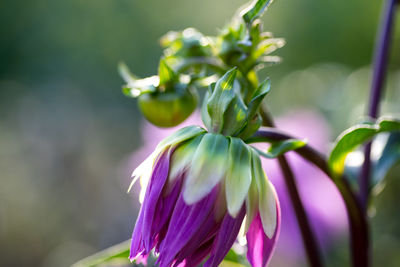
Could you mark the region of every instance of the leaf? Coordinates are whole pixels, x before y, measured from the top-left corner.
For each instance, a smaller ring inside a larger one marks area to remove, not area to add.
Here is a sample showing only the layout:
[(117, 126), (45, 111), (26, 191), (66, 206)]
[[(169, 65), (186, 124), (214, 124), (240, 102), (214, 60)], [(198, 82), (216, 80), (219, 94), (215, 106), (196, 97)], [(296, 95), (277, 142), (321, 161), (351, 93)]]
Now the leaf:
[(246, 267), (245, 265), (238, 263), (226, 260), (225, 260), (221, 262), (219, 266), (220, 267)]
[(378, 120), (379, 128), (380, 128), (379, 130), (380, 132), (393, 131), (400, 131), (400, 121), (394, 118), (390, 117), (383, 117)]
[[(96, 266), (119, 259), (124, 261), (124, 264), (130, 264), (129, 257), (131, 240), (128, 240), (121, 243), (106, 249), (86, 258), (72, 265), (72, 267), (89, 267)], [(112, 264), (108, 264), (105, 266), (109, 266)]]
[(336, 175), (340, 175), (343, 174), (344, 168), (345, 160), (347, 156), (354, 148), (370, 139), (372, 137), (378, 132), (379, 128), (375, 125), (370, 125), (365, 124), (361, 125), (357, 125), (350, 128), (341, 134), (337, 139), (335, 146), (330, 155), (328, 162), (332, 172)]
[(246, 9), (242, 11), (242, 16), (244, 20), (247, 24), (252, 24), (254, 21), (256, 19), (262, 15), (265, 10), (272, 2), (272, 0), (254, 0)]
[(366, 142), (378, 134), (383, 132), (400, 131), (400, 121), (394, 118), (383, 117), (378, 120), (376, 124), (362, 124), (354, 126), (350, 128), (344, 132), (337, 138), (336, 143), (329, 157), (328, 164), (330, 168), (334, 175), (338, 177), (342, 175), (344, 171), (345, 163), (346, 158), (348, 154), (358, 146)]
[[(376, 185), (383, 181), (387, 174), (393, 166), (400, 162), (400, 132), (394, 132), (389, 135), (380, 155), (376, 155), (379, 157), (374, 163), (373, 168), (372, 179), (373, 185)], [(374, 143), (373, 148), (374, 150)]]
[(306, 140), (292, 139), (282, 140), (284, 141), (273, 142), (271, 145), (266, 151), (262, 151), (255, 148), (261, 156), (263, 156), (267, 158), (275, 158), (287, 152), (298, 149), (306, 145), (307, 144)]
[(170, 82), (172, 82), (178, 80), (178, 76), (177, 75), (171, 68), (167, 63), (165, 59), (161, 59), (159, 65), (158, 73), (159, 79), (159, 85), (164, 85)]

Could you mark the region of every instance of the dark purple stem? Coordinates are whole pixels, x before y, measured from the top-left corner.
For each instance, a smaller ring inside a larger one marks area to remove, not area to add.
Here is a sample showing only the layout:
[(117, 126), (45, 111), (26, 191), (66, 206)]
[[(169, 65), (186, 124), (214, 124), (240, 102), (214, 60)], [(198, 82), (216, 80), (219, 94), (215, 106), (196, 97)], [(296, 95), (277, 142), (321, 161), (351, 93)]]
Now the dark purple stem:
[[(298, 191), (294, 175), (292, 170), (285, 156), (280, 154), (277, 159), (283, 175), (284, 179), (295, 213), (299, 226), (305, 250), (311, 267), (320, 267), (324, 266), (322, 260), (322, 255), (315, 236), (313, 232), (303, 204)], [(275, 127), (274, 121), (267, 110), (261, 108), (261, 115), (263, 120), (263, 124), (271, 127)]]
[[(383, 8), (380, 29), (377, 38), (374, 54), (374, 61), (373, 74), (371, 86), (368, 114), (371, 118), (376, 119), (379, 112), (379, 105), (383, 90), (383, 86), (386, 74), (388, 60), (389, 48), (392, 35), (393, 21), (394, 21), (395, 5), (398, 0), (386, 0), (386, 8)], [(370, 176), (371, 162), (370, 158), (371, 148), (371, 143), (369, 143), (365, 146), (364, 157), (364, 163), (361, 170), (359, 179), (360, 191), (360, 199), (361, 205), (365, 211), (366, 209), (370, 191), (370, 182), (371, 174)]]
[[(368, 245), (369, 244), (368, 237), (368, 226), (366, 216), (362, 209), (356, 196), (347, 181), (346, 177), (342, 177), (334, 179), (330, 171), (326, 160), (324, 156), (310, 146), (308, 145), (294, 151), (302, 157), (312, 163), (326, 174), (336, 185), (345, 203), (346, 209), (348, 216), (350, 231), (350, 235), (352, 266), (357, 267), (367, 267), (369, 263), (368, 250), (369, 252)], [(246, 140), (246, 143), (267, 142), (273, 142), (287, 140), (296, 138), (274, 128), (267, 127), (262, 129)]]

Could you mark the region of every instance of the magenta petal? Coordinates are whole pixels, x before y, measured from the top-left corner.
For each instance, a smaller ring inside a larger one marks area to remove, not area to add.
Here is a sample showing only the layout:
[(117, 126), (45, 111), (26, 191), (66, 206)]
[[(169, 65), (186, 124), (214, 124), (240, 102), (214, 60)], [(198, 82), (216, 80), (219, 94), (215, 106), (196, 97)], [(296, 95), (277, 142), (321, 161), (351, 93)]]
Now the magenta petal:
[(130, 257), (129, 255), (130, 260), (134, 260), (136, 256), (140, 254), (144, 251), (143, 240), (142, 242), (142, 237), (143, 219), (143, 214), (142, 210), (141, 210), (137, 219), (134, 230), (132, 236), (131, 246), (130, 251)]
[[(196, 259), (200, 257), (200, 255), (204, 255), (200, 262), (207, 256), (211, 249), (213, 242), (215, 236), (221, 224), (222, 223), (216, 221), (214, 212), (210, 212), (207, 219), (204, 221), (199, 229), (192, 237), (185, 247), (185, 249), (180, 251), (178, 255), (175, 258), (176, 263), (182, 262), (186, 259), (186, 263), (196, 261)], [(208, 253), (204, 254), (205, 252), (203, 251), (207, 251)], [(206, 248), (208, 244), (209, 248)]]
[(147, 253), (153, 248), (154, 244), (154, 237), (151, 232), (153, 221), (155, 215), (156, 205), (160, 197), (165, 183), (168, 176), (169, 168), (169, 163), (172, 149), (170, 149), (161, 154), (158, 158), (155, 164), (152, 175), (147, 188), (144, 200), (142, 207), (143, 215), (143, 220), (142, 235), (144, 246)]
[(153, 221), (157, 200), (159, 199), (168, 174), (171, 150), (168, 150), (159, 155), (155, 164), (153, 172), (147, 188), (143, 204), (139, 213), (132, 236), (130, 259), (132, 260), (140, 254), (146, 255), (150, 252), (154, 245), (154, 238), (151, 232), (151, 226)]
[(280, 207), (278, 199), (276, 202), (277, 206), (277, 226), (274, 234), (272, 238), (273, 239), (269, 239), (264, 232), (259, 212), (253, 220), (246, 235), (248, 248), (247, 257), (248, 260), (253, 267), (265, 267), (269, 262), (272, 256), (272, 253), (276, 245), (276, 242), (279, 236), (281, 220), (280, 215), (281, 214)]
[(231, 248), (237, 237), (244, 218), (246, 212), (243, 206), (236, 218), (231, 217), (228, 213), (225, 215), (220, 228), (213, 244), (213, 247), (209, 258), (204, 265), (204, 267), (217, 267), (222, 261)]
[(212, 192), (204, 198), (195, 204), (189, 205), (186, 204), (183, 199), (183, 195), (181, 194), (177, 202), (169, 225), (167, 234), (162, 242), (159, 250), (160, 254), (158, 261), (160, 263), (160, 267), (169, 266), (174, 260), (177, 254), (184, 248), (194, 235), (203, 225), (209, 214), (213, 210), (218, 191), (215, 187)]

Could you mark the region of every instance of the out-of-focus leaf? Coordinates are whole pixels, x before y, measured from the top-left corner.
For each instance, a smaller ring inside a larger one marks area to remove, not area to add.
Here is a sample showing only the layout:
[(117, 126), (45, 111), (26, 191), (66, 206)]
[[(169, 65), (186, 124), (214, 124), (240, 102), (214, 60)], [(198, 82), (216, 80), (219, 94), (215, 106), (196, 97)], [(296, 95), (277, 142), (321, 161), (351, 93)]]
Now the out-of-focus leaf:
[(298, 149), (306, 145), (307, 144), (306, 140), (290, 139), (286, 140), (272, 143), (270, 147), (265, 151), (263, 151), (256, 149), (260, 154), (261, 155), (267, 158), (275, 158), (287, 152)]
[(334, 174), (340, 175), (343, 173), (345, 160), (347, 156), (354, 148), (370, 139), (372, 137), (378, 132), (379, 128), (375, 125), (368, 125), (357, 125), (350, 128), (344, 132), (338, 137), (335, 145), (330, 155), (328, 163), (330, 167)]
[(387, 174), (394, 165), (400, 162), (400, 132), (392, 132), (389, 136), (385, 145), (380, 155), (372, 155), (377, 158), (373, 165), (373, 169), (372, 178), (373, 185), (377, 185), (379, 183), (383, 181)]
[(245, 265), (238, 263), (226, 260), (224, 260), (224, 262), (223, 260), (219, 266), (220, 267), (246, 267)]
[(119, 264), (117, 265), (122, 266), (130, 263), (129, 259), (130, 245), (131, 240), (128, 240), (123, 242), (112, 247), (106, 249), (84, 259), (72, 265), (72, 267), (92, 267), (101, 265), (106, 266), (110, 266), (113, 264), (108, 264), (106, 263), (118, 260)]
[(345, 163), (346, 158), (348, 154), (358, 146), (364, 143), (372, 138), (379, 133), (396, 131), (400, 131), (400, 121), (394, 118), (383, 117), (378, 120), (376, 124), (362, 124), (354, 126), (345, 131), (337, 138), (336, 143), (330, 155), (328, 162), (330, 168), (334, 175), (338, 177), (342, 175), (344, 171)]
[(246, 9), (242, 11), (242, 16), (244, 20), (247, 24), (252, 24), (254, 20), (261, 16), (265, 10), (272, 2), (272, 0), (254, 0)]
[(137, 78), (136, 76), (131, 73), (128, 67), (125, 63), (121, 61), (118, 65), (118, 70), (120, 75), (124, 80), (127, 84), (134, 82)]

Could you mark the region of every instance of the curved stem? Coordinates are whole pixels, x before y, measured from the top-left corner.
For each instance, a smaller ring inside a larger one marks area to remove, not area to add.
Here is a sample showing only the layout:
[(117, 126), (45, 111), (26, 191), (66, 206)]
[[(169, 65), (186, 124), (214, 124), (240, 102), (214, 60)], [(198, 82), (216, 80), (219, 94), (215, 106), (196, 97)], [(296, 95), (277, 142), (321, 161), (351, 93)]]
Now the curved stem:
[[(382, 19), (379, 33), (378, 33), (374, 55), (374, 59), (373, 76), (371, 86), (368, 114), (371, 118), (376, 119), (379, 111), (379, 105), (383, 90), (383, 86), (387, 67), (389, 50), (394, 19), (395, 5), (398, 0), (386, 0), (386, 7), (382, 12)], [(370, 174), (371, 164), (370, 159), (371, 147), (371, 143), (369, 143), (365, 146), (364, 155), (364, 163), (362, 167), (359, 179), (360, 191), (360, 199), (363, 209), (366, 210), (370, 191)]]
[[(345, 203), (350, 229), (350, 237), (352, 261), (354, 267), (364, 267), (368, 266), (368, 243), (368, 226), (366, 216), (362, 209), (345, 176), (335, 179), (334, 179), (330, 172), (325, 156), (310, 146), (308, 145), (296, 150), (295, 152), (305, 159), (313, 164), (326, 174), (336, 185)], [(246, 140), (246, 143), (269, 142), (281, 141), (296, 138), (274, 128), (266, 127), (256, 133), (250, 138)]]
[[(311, 226), (304, 207), (298, 191), (294, 175), (292, 170), (285, 156), (283, 155), (277, 157), (278, 162), (282, 171), (284, 179), (295, 213), (298, 222), (304, 246), (311, 267), (319, 267), (323, 266), (321, 256), (321, 252), (318, 245), (314, 234), (312, 231)], [(264, 124), (269, 126), (274, 127), (274, 123), (272, 118), (266, 110), (262, 109), (261, 108), (261, 112)]]

